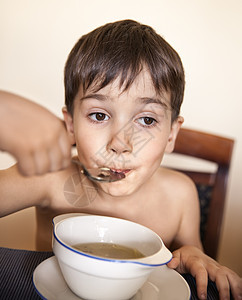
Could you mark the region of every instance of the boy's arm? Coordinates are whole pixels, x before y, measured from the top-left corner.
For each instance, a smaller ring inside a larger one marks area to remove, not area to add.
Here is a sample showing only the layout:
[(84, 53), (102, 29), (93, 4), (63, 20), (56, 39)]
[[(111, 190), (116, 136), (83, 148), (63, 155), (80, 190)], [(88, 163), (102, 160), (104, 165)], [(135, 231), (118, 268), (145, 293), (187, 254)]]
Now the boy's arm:
[(181, 273), (191, 273), (196, 279), (198, 299), (207, 299), (207, 290), (208, 278), (215, 282), (219, 292), (220, 299), (230, 299), (230, 288), (235, 299), (242, 299), (242, 279), (236, 273), (229, 269), (222, 266), (214, 260), (203, 253), (200, 238), (200, 218), (199, 203), (196, 188), (190, 179), (184, 177), (184, 186), (182, 194), (185, 195), (182, 206), (183, 208), (180, 228), (174, 241), (174, 245), (176, 249), (173, 253), (173, 259), (168, 263), (168, 267), (175, 269)]
[(172, 248), (176, 249), (184, 245), (192, 245), (202, 249), (202, 246), (200, 236), (200, 208), (198, 195), (197, 190), (195, 185), (190, 178), (180, 172), (177, 177), (178, 178), (173, 179), (176, 181), (177, 191), (176, 198), (180, 199), (179, 206), (181, 213), (181, 217), (179, 229), (172, 244)]
[(0, 217), (2, 217), (26, 208), (34, 206), (48, 206), (49, 197), (48, 192), (49, 192), (46, 187), (49, 186), (50, 179), (50, 175), (36, 176), (28, 177), (21, 174), (18, 170), (17, 164), (5, 170), (0, 170)]
[(43, 107), (29, 100), (7, 92), (0, 91), (0, 150), (8, 152), (14, 156), (18, 162), (18, 168), (23, 175), (39, 175), (47, 172), (59, 170), (66, 167), (70, 164), (71, 154), (71, 145), (63, 121)]

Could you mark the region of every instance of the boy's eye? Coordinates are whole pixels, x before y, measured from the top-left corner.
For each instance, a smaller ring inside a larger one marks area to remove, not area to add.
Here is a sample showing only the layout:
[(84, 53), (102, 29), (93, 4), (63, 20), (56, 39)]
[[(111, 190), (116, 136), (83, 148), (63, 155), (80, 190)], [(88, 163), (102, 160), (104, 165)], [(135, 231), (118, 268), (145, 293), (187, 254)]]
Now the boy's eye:
[(156, 125), (157, 122), (154, 118), (150, 117), (142, 117), (138, 119), (138, 122), (143, 126), (152, 126)]
[(106, 114), (102, 113), (93, 113), (88, 116), (94, 121), (98, 121), (99, 122), (108, 120), (109, 118)]

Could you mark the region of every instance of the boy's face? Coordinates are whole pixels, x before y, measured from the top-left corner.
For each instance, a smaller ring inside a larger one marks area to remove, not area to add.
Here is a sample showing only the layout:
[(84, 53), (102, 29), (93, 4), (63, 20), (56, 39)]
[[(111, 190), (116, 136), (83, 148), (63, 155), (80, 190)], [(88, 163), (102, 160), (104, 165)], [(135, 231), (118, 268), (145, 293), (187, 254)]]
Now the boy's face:
[(124, 196), (132, 193), (149, 180), (160, 165), (163, 156), (165, 152), (172, 152), (176, 136), (183, 121), (181, 117), (171, 124), (171, 117), (170, 98), (169, 93), (165, 93), (161, 96), (156, 93), (148, 71), (144, 69), (135, 80), (129, 89), (123, 93), (119, 86), (119, 78), (96, 93), (89, 89), (84, 96), (80, 91), (77, 95), (74, 101), (74, 110), (73, 117), (64, 110), (64, 116), (69, 134), (73, 143), (76, 143), (79, 158), (86, 168), (104, 167), (108, 167), (119, 172), (125, 173), (126, 178), (120, 181), (109, 183), (100, 183), (100, 188), (107, 193), (116, 196)]

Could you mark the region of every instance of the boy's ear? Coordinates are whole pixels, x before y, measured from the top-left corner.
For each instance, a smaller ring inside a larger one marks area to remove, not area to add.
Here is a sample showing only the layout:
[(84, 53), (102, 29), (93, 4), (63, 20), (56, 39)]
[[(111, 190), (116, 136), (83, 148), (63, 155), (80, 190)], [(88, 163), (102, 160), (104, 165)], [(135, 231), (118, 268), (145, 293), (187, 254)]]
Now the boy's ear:
[(68, 112), (66, 107), (63, 107), (62, 110), (63, 115), (66, 127), (71, 144), (74, 145), (76, 142), (75, 141), (74, 128), (73, 123), (73, 119), (72, 115)]
[(176, 138), (179, 131), (184, 121), (183, 117), (179, 116), (178, 117), (173, 123), (172, 123), (170, 135), (169, 134), (167, 145), (165, 149), (166, 154), (167, 153), (171, 153), (174, 150)]

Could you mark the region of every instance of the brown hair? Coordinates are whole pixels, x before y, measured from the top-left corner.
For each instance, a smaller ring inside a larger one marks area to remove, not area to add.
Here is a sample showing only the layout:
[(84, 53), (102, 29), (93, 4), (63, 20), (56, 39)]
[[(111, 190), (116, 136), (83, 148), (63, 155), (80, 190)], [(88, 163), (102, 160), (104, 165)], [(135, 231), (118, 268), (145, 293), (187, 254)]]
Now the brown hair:
[(84, 94), (91, 85), (94, 85), (97, 91), (107, 85), (120, 76), (120, 87), (124, 85), (124, 90), (128, 89), (145, 65), (150, 73), (156, 92), (160, 94), (165, 91), (171, 93), (172, 122), (176, 119), (179, 114), (181, 105), (183, 100), (185, 80), (183, 67), (179, 56), (175, 50), (159, 35), (150, 27), (131, 20), (120, 21), (106, 24), (81, 37), (72, 49), (66, 62), (64, 78), (65, 86), (65, 103), (69, 112), (73, 113), (73, 101), (81, 86)]

